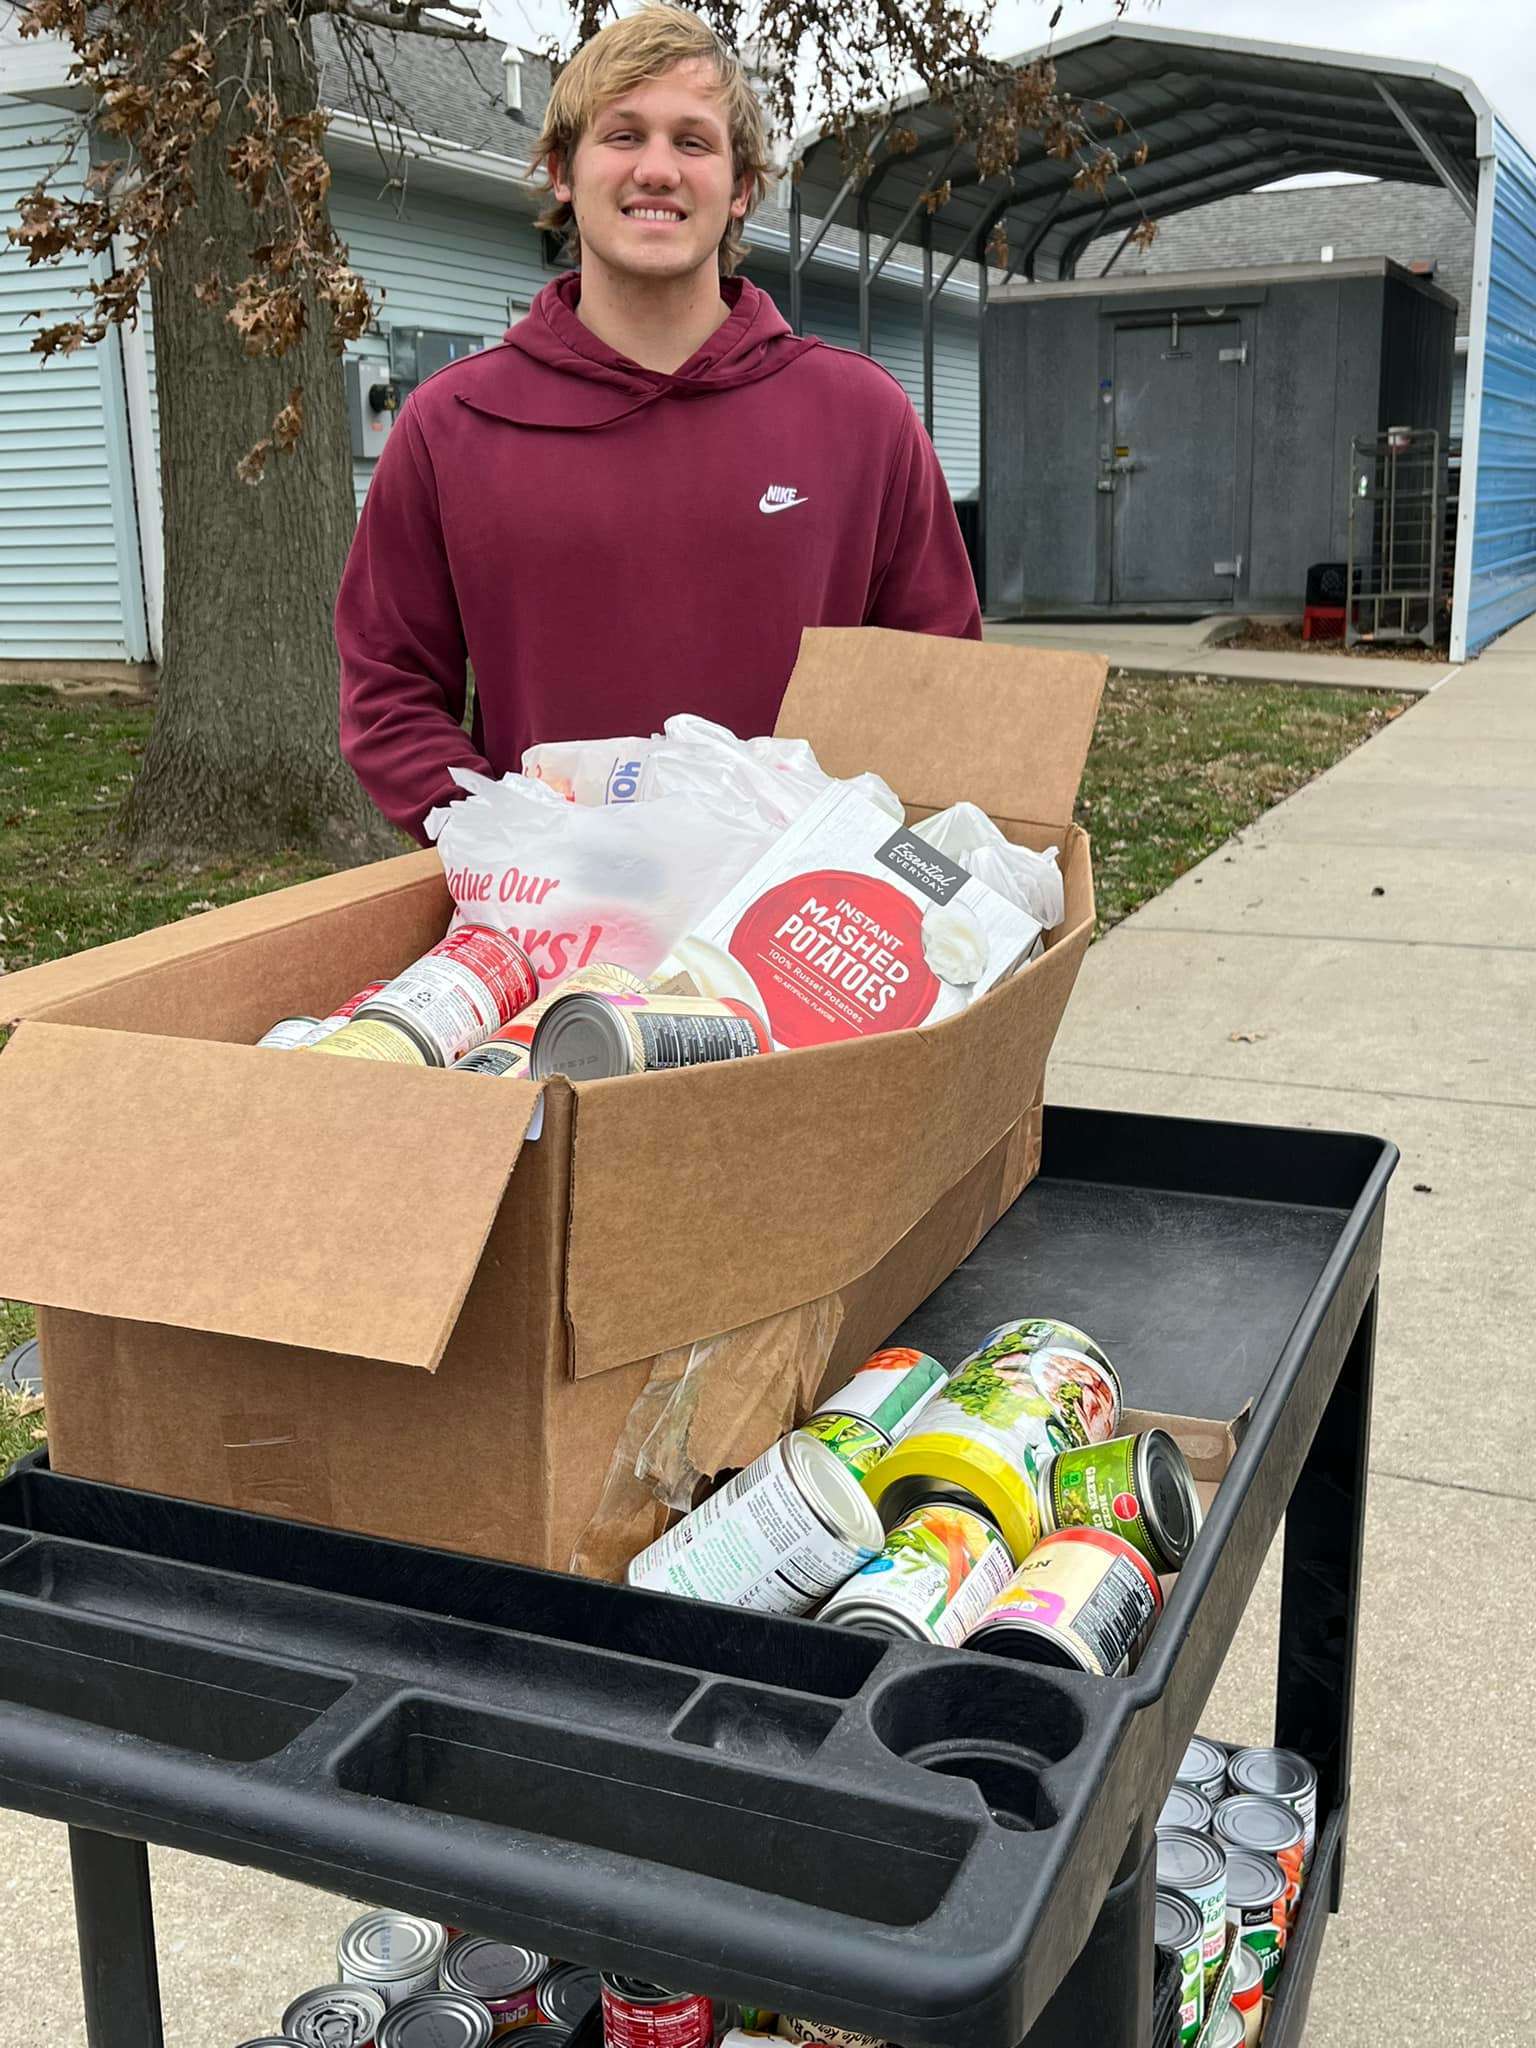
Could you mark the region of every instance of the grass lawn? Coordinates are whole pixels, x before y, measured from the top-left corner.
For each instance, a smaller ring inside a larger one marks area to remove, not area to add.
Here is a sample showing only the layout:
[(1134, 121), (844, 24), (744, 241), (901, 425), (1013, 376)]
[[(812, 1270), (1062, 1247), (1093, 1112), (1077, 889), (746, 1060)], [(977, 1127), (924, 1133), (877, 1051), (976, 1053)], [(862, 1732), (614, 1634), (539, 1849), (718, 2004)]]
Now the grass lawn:
[[(1092, 836), (1101, 931), (1120, 921), (1243, 826), (1313, 778), (1404, 708), (1407, 701), (1375, 692), (1115, 677), (1109, 683), (1077, 815)], [(324, 872), (324, 864), (298, 855), (188, 869), (130, 867), (111, 845), (110, 828), (150, 726), (150, 707), (120, 700), (62, 700), (46, 688), (0, 686), (0, 971), (23, 968)], [(0, 1355), (31, 1332), (30, 1310), (0, 1301)], [(10, 1449), (0, 1416), (0, 1468), (29, 1442)], [(38, 1419), (17, 1426), (27, 1440)]]

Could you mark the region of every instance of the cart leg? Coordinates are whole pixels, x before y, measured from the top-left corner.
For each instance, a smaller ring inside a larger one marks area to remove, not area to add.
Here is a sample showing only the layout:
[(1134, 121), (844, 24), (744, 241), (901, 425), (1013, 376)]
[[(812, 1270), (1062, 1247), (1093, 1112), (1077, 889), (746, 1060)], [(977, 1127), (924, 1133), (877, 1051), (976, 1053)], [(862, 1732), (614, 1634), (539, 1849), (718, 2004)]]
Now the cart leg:
[(1084, 1947), (1026, 2038), (1021, 2048), (1144, 2048), (1151, 2037), (1156, 1876), (1155, 1841), (1150, 1826), (1144, 1826), (1129, 1846)]
[[(1277, 1684), (1276, 1742), (1308, 1756), (1318, 1770), (1319, 1823), (1349, 1794), (1377, 1295), (1374, 1289), (1365, 1307), (1304, 1464), (1286, 1515)], [(1342, 1840), (1335, 1866), (1332, 1910), (1338, 1911), (1345, 1865)]]
[(164, 2048), (147, 1849), (143, 1843), (71, 1826), (69, 1838), (88, 2048)]

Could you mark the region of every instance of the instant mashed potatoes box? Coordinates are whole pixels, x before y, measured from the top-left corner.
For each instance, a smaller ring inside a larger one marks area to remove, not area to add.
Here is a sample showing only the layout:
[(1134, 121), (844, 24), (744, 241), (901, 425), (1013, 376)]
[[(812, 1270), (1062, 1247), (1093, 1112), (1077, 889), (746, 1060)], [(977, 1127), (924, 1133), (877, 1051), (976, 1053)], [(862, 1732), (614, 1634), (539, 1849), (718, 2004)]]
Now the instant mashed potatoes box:
[(837, 784), (824, 793), (677, 948), (673, 958), (707, 994), (748, 1001), (763, 1015), (778, 1046), (799, 1048), (933, 1023), (957, 1013), (1024, 964), (1041, 939), (1042, 925), (905, 826), (893, 828), (891, 818), (855, 790)]

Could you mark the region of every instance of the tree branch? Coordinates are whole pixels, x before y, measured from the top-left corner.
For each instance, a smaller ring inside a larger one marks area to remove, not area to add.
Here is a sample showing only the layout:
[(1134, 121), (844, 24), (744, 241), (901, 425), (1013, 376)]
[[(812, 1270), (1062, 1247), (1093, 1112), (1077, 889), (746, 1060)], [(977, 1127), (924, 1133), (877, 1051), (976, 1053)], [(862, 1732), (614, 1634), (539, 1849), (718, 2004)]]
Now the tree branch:
[(474, 10), (453, 6), (452, 11), (477, 22), (477, 26), (460, 28), (450, 23), (421, 19), (423, 0), (384, 0), (391, 12), (382, 12), (351, 0), (303, 0), (302, 13), (306, 16), (325, 13), (365, 26), (395, 33), (407, 33), (461, 43), (490, 41)]

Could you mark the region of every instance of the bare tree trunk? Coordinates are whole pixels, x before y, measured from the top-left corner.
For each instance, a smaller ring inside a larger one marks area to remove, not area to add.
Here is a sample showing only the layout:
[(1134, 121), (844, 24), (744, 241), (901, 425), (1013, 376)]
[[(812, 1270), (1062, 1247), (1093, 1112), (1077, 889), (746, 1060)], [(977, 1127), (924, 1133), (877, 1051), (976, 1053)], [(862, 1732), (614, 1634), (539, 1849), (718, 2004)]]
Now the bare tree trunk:
[[(128, 846), (140, 856), (246, 854), (292, 846), (354, 863), (400, 845), (363, 795), (337, 748), (338, 666), (331, 625), (333, 599), (356, 521), (342, 367), (327, 345), (329, 311), (312, 300), (303, 343), (279, 360), (248, 358), (233, 328), (198, 304), (193, 288), (215, 271), (233, 283), (252, 270), (251, 248), (268, 234), (222, 167), (228, 127), (200, 142), (190, 168), (200, 197), (171, 238), (152, 286), (165, 522), (165, 616), (158, 702), (147, 750), (122, 818)], [(251, 51), (252, 85), (268, 77), (285, 115), (312, 110), (317, 101), (308, 32), (276, 7), (263, 17), (269, 43)], [(264, 435), (296, 384), (304, 390), (305, 426), (294, 453), (273, 453), (255, 486), (238, 480), (235, 464)], [(220, 47), (220, 74), (241, 77), (250, 28), (240, 27)], [(236, 10), (213, 0), (213, 26)]]

